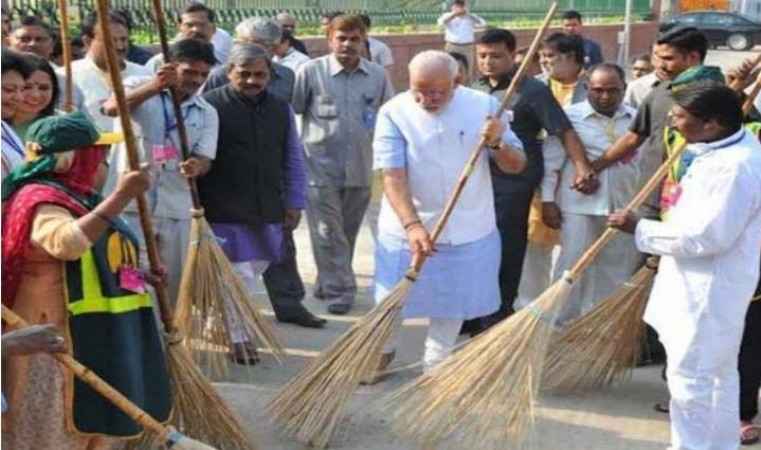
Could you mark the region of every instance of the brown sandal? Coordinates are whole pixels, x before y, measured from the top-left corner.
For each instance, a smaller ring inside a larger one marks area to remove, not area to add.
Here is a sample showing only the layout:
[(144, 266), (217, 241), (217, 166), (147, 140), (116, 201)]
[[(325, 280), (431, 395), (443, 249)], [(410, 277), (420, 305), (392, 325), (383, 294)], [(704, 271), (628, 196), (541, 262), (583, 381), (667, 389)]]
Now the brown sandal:
[(758, 443), (761, 439), (761, 435), (759, 431), (759, 426), (750, 421), (741, 421), (740, 430), (741, 445), (747, 446), (752, 445)]

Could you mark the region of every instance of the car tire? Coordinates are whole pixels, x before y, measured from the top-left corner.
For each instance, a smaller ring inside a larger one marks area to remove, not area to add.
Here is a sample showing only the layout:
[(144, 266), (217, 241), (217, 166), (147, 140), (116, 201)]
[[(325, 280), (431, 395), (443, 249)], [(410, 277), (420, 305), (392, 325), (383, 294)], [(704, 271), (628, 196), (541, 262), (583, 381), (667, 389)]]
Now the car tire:
[(727, 37), (726, 44), (731, 50), (736, 51), (744, 51), (749, 49), (753, 46), (753, 42), (751, 41), (750, 37), (742, 33), (733, 33)]

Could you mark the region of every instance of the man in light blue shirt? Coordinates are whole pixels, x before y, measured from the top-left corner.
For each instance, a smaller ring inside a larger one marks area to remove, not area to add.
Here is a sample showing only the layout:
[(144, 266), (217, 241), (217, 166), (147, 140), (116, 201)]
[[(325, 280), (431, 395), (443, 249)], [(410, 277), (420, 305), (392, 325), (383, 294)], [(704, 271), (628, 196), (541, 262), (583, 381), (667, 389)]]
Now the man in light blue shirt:
[[(497, 226), (489, 163), (491, 158), (502, 172), (518, 173), (526, 166), (521, 141), (505, 124), (506, 120), (493, 117), (498, 108), (497, 100), (485, 93), (456, 85), (459, 63), (442, 51), (427, 51), (416, 55), (410, 63), (410, 90), (400, 94), (380, 109), (373, 146), (375, 168), (383, 171), (384, 194), (379, 220), (378, 244), (376, 248), (376, 301), (383, 301), (411, 264), (417, 266), (424, 259), (430, 257), (407, 301), (403, 313), (404, 317), (425, 317), (431, 320), (425, 347), (424, 370), (430, 370), (450, 353), (464, 320), (483, 316), (493, 312), (501, 305), (498, 277), (501, 248)], [(483, 136), (489, 148), (481, 154), (444, 229), (436, 242), (432, 242), (430, 235), (474, 148)], [(381, 362), (387, 364), (392, 357), (386, 356)]]

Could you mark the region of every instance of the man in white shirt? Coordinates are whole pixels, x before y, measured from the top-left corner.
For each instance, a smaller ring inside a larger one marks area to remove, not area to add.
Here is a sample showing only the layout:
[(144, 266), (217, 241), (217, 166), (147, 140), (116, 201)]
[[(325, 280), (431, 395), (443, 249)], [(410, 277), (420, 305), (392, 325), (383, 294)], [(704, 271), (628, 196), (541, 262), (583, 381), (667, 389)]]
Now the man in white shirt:
[[(594, 194), (588, 195), (567, 188), (574, 176), (574, 169), (557, 138), (549, 137), (544, 144), (545, 172), (541, 187), (543, 220), (551, 228), (560, 230), (560, 253), (553, 272), (553, 280), (557, 280), (580, 258), (583, 253), (606, 228), (607, 216), (617, 209), (624, 208), (635, 194), (639, 179), (638, 158), (613, 167), (611, 173), (603, 172), (599, 178), (600, 186)], [(588, 75), (586, 90), (587, 100), (566, 107), (565, 111), (586, 150), (588, 159), (593, 160), (605, 151), (612, 142), (627, 131), (636, 113), (634, 109), (622, 103), (625, 86), (623, 69), (614, 64), (604, 63), (595, 67)], [(602, 252), (577, 283), (559, 313), (558, 322), (562, 324), (579, 317), (589, 311), (628, 278), (642, 262), (642, 255), (638, 252), (631, 236), (619, 234)]]
[[(72, 72), (74, 84), (78, 85), (84, 96), (84, 107), (100, 132), (112, 132), (114, 122), (112, 118), (104, 114), (102, 107), (112, 94), (112, 90), (106, 62), (107, 58), (102, 36), (98, 22), (97, 13), (91, 12), (81, 24), (82, 36), (87, 52), (85, 58), (72, 62)], [(108, 13), (109, 25), (117, 57), (121, 64), (121, 74), (123, 79), (132, 76), (144, 76), (152, 74), (148, 69), (125, 60), (129, 36), (126, 19), (119, 14), (112, 11)]]
[(444, 14), (437, 19), (437, 25), (445, 27), (445, 38), (446, 44), (444, 49), (448, 52), (454, 52), (462, 54), (468, 59), (468, 67), (472, 69), (474, 66), (474, 29), (487, 26), (485, 20), (478, 16), (470, 13), (466, 7), (464, 0), (454, 0), (450, 12)]
[(273, 46), (273, 62), (277, 63), (290, 69), (295, 73), (302, 64), (311, 59), (308, 56), (296, 50), (292, 45), (293, 37), (292, 32), (283, 29), (279, 43), (278, 43)]
[[(409, 64), (410, 89), (393, 98), (380, 109), (373, 143), (375, 168), (383, 171), (384, 195), (380, 212), (378, 242), (376, 249), (376, 302), (384, 299), (411, 265), (436, 253), (427, 263), (404, 307), (403, 317), (427, 317), (430, 321), (423, 362), (425, 372), (430, 371), (451, 352), (463, 321), (495, 312), (500, 304), (498, 274), (501, 249), (491, 185), (489, 159), (493, 160), (501, 172), (520, 173), (526, 161), (520, 140), (503, 122), (493, 116), (498, 108), (498, 101), (490, 95), (457, 85), (458, 63), (445, 52), (432, 50), (417, 54)], [(430, 235), (475, 146), (483, 135), (489, 148), (482, 153), (441, 235), (434, 245)], [(389, 348), (380, 362), (387, 366), (394, 353)]]
[(391, 76), (394, 62), (392, 51), (385, 43), (369, 35), (372, 24), (371, 18), (365, 14), (360, 15), (368, 30), (367, 43), (368, 59), (379, 64), (387, 70), (387, 71)]
[(741, 100), (734, 91), (718, 83), (701, 81), (673, 91), (672, 123), (689, 143), (684, 161), (690, 165), (677, 186), (678, 193), (665, 221), (642, 219), (627, 211), (615, 212), (609, 219), (610, 225), (634, 235), (637, 246), (641, 252), (662, 255), (644, 319), (658, 331), (668, 357), (667, 378), (670, 395), (671, 449), (737, 450), (741, 442), (738, 431), (739, 407), (738, 355), (747, 312), (759, 275), (759, 249), (761, 245), (761, 146), (756, 136), (742, 128)]
[[(627, 86), (626, 93), (624, 97), (624, 103), (636, 109), (644, 100), (653, 88), (659, 85), (663, 80), (658, 77), (658, 71), (652, 69), (650, 72), (638, 77)], [(653, 56), (650, 57), (655, 59), (655, 44), (653, 47)]]
[[(197, 93), (215, 62), (213, 49), (210, 43), (199, 39), (182, 39), (170, 47), (171, 64), (164, 65), (155, 76), (126, 78), (124, 83), (141, 161), (151, 163), (151, 187), (146, 195), (162, 260), (167, 269), (170, 298), (176, 300), (190, 238), (192, 202), (187, 177), (203, 175), (210, 167), (211, 161), (215, 158), (219, 125), (217, 111)], [(120, 143), (109, 155), (109, 175), (104, 191), (114, 190), (120, 174), (128, 168), (125, 145)], [(181, 108), (188, 139), (189, 158), (183, 161), (176, 119), (168, 89), (171, 85), (175, 87), (181, 99)], [(133, 227), (140, 223), (134, 201), (125, 210), (125, 216)], [(111, 117), (119, 114), (113, 97), (103, 107)], [(115, 129), (121, 129), (117, 117)]]
[[(215, 66), (220, 67), (226, 62), (230, 47), (232, 46), (232, 39), (226, 31), (217, 28), (215, 22), (215, 14), (213, 10), (202, 3), (196, 2), (189, 4), (183, 8), (179, 15), (179, 20), (177, 24), (178, 34), (176, 39), (198, 38), (210, 43), (214, 46), (216, 62)], [(149, 60), (145, 65), (153, 73), (157, 72), (159, 68), (164, 63), (163, 55), (159, 52)]]

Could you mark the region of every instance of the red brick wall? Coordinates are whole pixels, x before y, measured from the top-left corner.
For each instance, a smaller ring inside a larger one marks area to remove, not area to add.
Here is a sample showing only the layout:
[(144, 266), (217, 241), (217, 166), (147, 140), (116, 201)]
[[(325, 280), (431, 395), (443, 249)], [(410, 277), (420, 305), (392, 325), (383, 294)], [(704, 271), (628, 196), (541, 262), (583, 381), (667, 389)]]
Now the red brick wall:
[[(443, 49), (444, 42), (442, 33), (422, 33), (421, 34), (387, 35), (378, 35), (377, 38), (385, 42), (392, 50), (395, 62), (392, 78), (397, 89), (402, 90), (406, 89), (408, 83), (407, 64), (411, 57), (423, 50), (434, 49)], [(623, 29), (623, 25), (585, 26), (585, 34), (600, 43), (606, 60), (615, 61), (618, 54), (617, 33)], [(632, 24), (630, 55), (632, 56), (649, 51), (656, 34), (658, 24), (653, 22)], [(317, 38), (303, 38), (311, 56), (327, 53), (327, 44), (325, 39)], [(521, 29), (515, 31), (519, 47), (529, 45), (535, 33), (535, 29)]]

